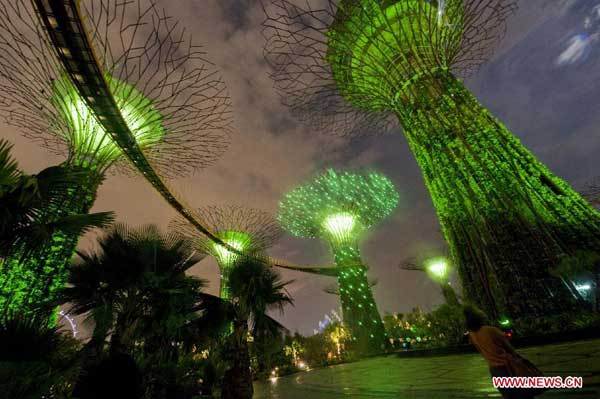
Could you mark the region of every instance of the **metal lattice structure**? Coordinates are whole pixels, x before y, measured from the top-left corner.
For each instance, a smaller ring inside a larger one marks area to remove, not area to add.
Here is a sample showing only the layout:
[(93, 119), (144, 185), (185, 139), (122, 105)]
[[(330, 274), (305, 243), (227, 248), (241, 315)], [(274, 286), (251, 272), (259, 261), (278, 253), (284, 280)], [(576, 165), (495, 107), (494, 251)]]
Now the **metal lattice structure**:
[(567, 184), (536, 159), (505, 126), (486, 110), (458, 79), (472, 73), (487, 60), (506, 31), (506, 20), (516, 9), (516, 0), (308, 0), (296, 3), (290, 0), (265, 0), (265, 57), (272, 70), (271, 76), (276, 89), (293, 114), (324, 132), (350, 136), (380, 133), (390, 129), (390, 119), (397, 120), (422, 171), (453, 259), (457, 265), (465, 295), (495, 317), (526, 318), (580, 310), (581, 299), (570, 283), (553, 277), (548, 271), (561, 257), (582, 249), (599, 249), (600, 215)]
[[(195, 44), (191, 36), (151, 0), (120, 1), (110, 0), (81, 1), (68, 7), (70, 2), (34, 2), (41, 8), (37, 11), (30, 1), (18, 0), (0, 5), (0, 46), (3, 56), (0, 62), (0, 114), (6, 123), (17, 127), (29, 138), (40, 141), (49, 150), (98, 165), (98, 169), (104, 170), (116, 162), (115, 172), (131, 168), (126, 156), (134, 156), (136, 144), (151, 165), (164, 177), (183, 176), (213, 163), (227, 148), (232, 121), (231, 103), (226, 86), (217, 69), (207, 58), (203, 47)], [(117, 137), (133, 149), (120, 149), (113, 141)], [(132, 133), (131, 138), (121, 132), (128, 130)], [(46, 32), (47, 27), (54, 28), (50, 36)], [(62, 59), (56, 57), (56, 43)], [(141, 165), (142, 160), (133, 160)]]
[[(209, 206), (197, 209), (193, 213), (200, 220), (204, 221), (205, 225), (218, 237), (232, 247), (249, 255), (261, 255), (281, 238), (283, 231), (273, 216), (266, 212), (246, 207), (230, 205), (231, 206)], [(240, 256), (198, 232), (187, 220), (180, 216), (170, 223), (171, 230), (183, 236), (202, 252), (214, 256), (221, 270), (221, 276), (220, 297), (229, 299), (228, 279), (231, 270), (241, 260)]]
[[(205, 53), (178, 24), (170, 19), (152, 0), (119, 1), (105, 0), (84, 2), (66, 1), (17, 1), (0, 5), (0, 115), (7, 124), (17, 127), (27, 136), (42, 143), (50, 151), (66, 154), (65, 168), (83, 168), (89, 171), (89, 177), (73, 188), (61, 209), (47, 209), (47, 218), (88, 212), (95, 199), (97, 189), (108, 168), (120, 171), (139, 170), (169, 202), (185, 209), (163, 182), (165, 178), (186, 175), (215, 161), (227, 147), (231, 122), (231, 103), (224, 84), (215, 66), (205, 59)], [(70, 262), (78, 238), (58, 233), (45, 249), (24, 258), (18, 248), (3, 263), (3, 275), (0, 284), (0, 307), (27, 311), (52, 302), (56, 291), (63, 285), (66, 277), (65, 265)]]
[(384, 327), (375, 302), (367, 275), (367, 268), (362, 259), (359, 247), (359, 238), (367, 230), (389, 215), (397, 205), (399, 196), (392, 182), (384, 176), (375, 172), (363, 173), (337, 172), (331, 169), (310, 182), (287, 193), (280, 203), (278, 219), (284, 229), (299, 237), (323, 239), (329, 243), (334, 255), (337, 272), (337, 287), (332, 292), (340, 296), (344, 320), (358, 349), (370, 352), (380, 351), (386, 346), (387, 340)]
[[(263, 0), (266, 19), (263, 25), (263, 36), (266, 41), (264, 52), (265, 58), (272, 69), (271, 77), (284, 104), (288, 106), (296, 117), (316, 129), (345, 137), (382, 134), (398, 130), (398, 120), (393, 111), (382, 104), (372, 104), (367, 99), (372, 96), (369, 84), (357, 90), (349, 89), (350, 93), (341, 91), (332, 66), (329, 61), (332, 55), (330, 44), (337, 39), (327, 36), (337, 22), (349, 20), (352, 10), (364, 4), (407, 4), (412, 1), (330, 0), (309, 0), (301, 2), (290, 0)], [(465, 0), (464, 21), (468, 21), (464, 28), (463, 41), (443, 47), (444, 34), (439, 29), (423, 40), (440, 41), (435, 47), (443, 52), (443, 60), (453, 72), (465, 77), (474, 73), (491, 55), (496, 45), (505, 34), (506, 27), (505, 20), (516, 10), (516, 2), (512, 0)], [(380, 65), (375, 72), (385, 85), (395, 85), (390, 69)], [(374, 67), (367, 60), (355, 69), (363, 68), (373, 72)], [(456, 0), (446, 0), (445, 4), (455, 4)], [(355, 26), (360, 29), (361, 21), (354, 21)], [(376, 102), (389, 102), (389, 97)], [(364, 103), (362, 107), (356, 107), (356, 102)], [(370, 18), (365, 9), (364, 19)], [(413, 72), (403, 69), (400, 74)]]
[[(25, 51), (15, 52), (12, 41), (7, 41), (2, 47), (10, 50), (9, 54), (25, 56), (24, 68), (34, 68), (39, 63), (47, 65), (46, 60), (57, 60), (56, 66), (62, 67), (65, 74), (69, 76), (77, 91), (95, 118), (130, 162), (173, 208), (199, 231), (215, 242), (227, 247), (229, 246), (205, 227), (202, 221), (197, 219), (181, 199), (176, 197), (143, 149), (137, 144), (135, 134), (130, 130), (110, 89), (110, 85), (97, 52), (97, 46), (88, 33), (77, 2), (73, 0), (43, 1), (34, 1), (35, 10), (28, 8), (26, 0), (20, 0), (14, 5), (0, 6), (6, 21), (7, 32), (22, 30), (23, 35), (18, 36), (17, 43), (24, 43), (23, 47), (16, 47), (17, 50), (36, 48), (42, 51), (41, 55)], [(198, 109), (198, 115), (216, 113), (217, 117), (205, 126), (212, 132), (221, 129), (229, 131), (229, 104), (227, 96), (222, 90), (222, 81), (207, 69), (211, 65), (206, 65), (197, 72), (206, 72), (205, 76), (216, 80), (207, 79), (208, 94), (217, 98), (213, 105)], [(104, 24), (96, 24), (98, 33), (107, 24), (114, 24), (115, 19), (126, 15), (107, 12), (108, 7), (101, 7), (102, 4), (131, 8), (131, 4), (142, 4), (143, 0), (124, 2), (103, 0), (90, 3), (90, 11), (92, 15), (104, 14)], [(274, 259), (262, 259), (271, 265), (297, 271), (328, 275), (331, 271), (326, 267), (305, 267)], [(24, 98), (25, 104), (19, 104), (25, 109), (24, 116), (36, 105), (27, 104), (30, 97), (0, 96), (0, 106), (15, 107), (15, 98)], [(142, 13), (140, 8), (133, 10), (140, 15), (152, 15), (165, 23), (170, 21), (155, 5), (154, 0), (147, 0), (149, 13)], [(106, 33), (93, 36), (105, 44), (103, 58), (121, 61), (108, 48), (110, 36)], [(36, 138), (52, 149), (56, 144), (56, 136), (44, 134)], [(164, 41), (164, 34), (153, 37), (171, 48), (173, 44), (183, 44), (183, 40)], [(150, 35), (130, 48), (139, 50), (147, 47)], [(182, 171), (179, 167), (172, 168), (164, 164), (166, 176)], [(195, 103), (206, 100), (207, 96), (201, 94), (188, 100)], [(118, 31), (130, 29), (131, 24), (121, 23)], [(183, 58), (174, 55), (174, 63), (180, 65)], [(191, 166), (188, 159), (183, 171)], [(35, 23), (37, 13), (42, 23)], [(201, 53), (196, 53), (200, 60), (204, 59)], [(172, 24), (173, 31), (178, 28), (177, 24)], [(184, 31), (180, 31), (181, 37), (185, 36)], [(239, 252), (234, 248), (228, 248), (234, 252)], [(12, 117), (10, 110), (7, 117)], [(185, 76), (195, 76), (191, 73)], [(126, 44), (120, 46), (125, 49)]]

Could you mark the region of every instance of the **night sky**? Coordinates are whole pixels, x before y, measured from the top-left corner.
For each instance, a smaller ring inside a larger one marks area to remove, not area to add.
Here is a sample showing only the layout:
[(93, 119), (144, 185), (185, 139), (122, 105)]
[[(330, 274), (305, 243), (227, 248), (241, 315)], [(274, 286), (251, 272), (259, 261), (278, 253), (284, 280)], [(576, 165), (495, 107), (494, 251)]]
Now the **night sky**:
[[(376, 169), (390, 177), (400, 193), (400, 204), (392, 217), (375, 227), (362, 244), (363, 254), (370, 267), (370, 276), (378, 280), (374, 293), (381, 312), (405, 312), (416, 306), (429, 311), (443, 300), (436, 287), (423, 274), (399, 269), (400, 261), (425, 249), (445, 250), (435, 213), (416, 163), (401, 132), (350, 144), (333, 140), (322, 132), (311, 131), (296, 122), (280, 104), (268, 75), (268, 69), (262, 58), (263, 40), (259, 32), (263, 15), (258, 0), (161, 0), (168, 14), (178, 18), (206, 48), (209, 58), (221, 68), (234, 104), (236, 132), (229, 150), (219, 162), (192, 177), (170, 183), (191, 205), (242, 204), (276, 213), (279, 198), (286, 192), (328, 167)], [(465, 83), (481, 101), (552, 170), (577, 188), (600, 173), (597, 162), (600, 151), (600, 33), (600, 0), (527, 0), (522, 1), (518, 13), (510, 20), (507, 36), (491, 61)], [(132, 224), (155, 223), (165, 228), (175, 214), (144, 179), (109, 175), (101, 188), (93, 211), (114, 210), (120, 221)], [(289, 290), (295, 300), (295, 307), (288, 307), (284, 315), (274, 314), (289, 328), (307, 334), (312, 332), (326, 313), (339, 306), (337, 298), (322, 291), (334, 281), (326, 277), (283, 271), (284, 278), (294, 280)], [(320, 242), (286, 236), (269, 254), (302, 264), (328, 264), (333, 260), (326, 245)], [(14, 153), (23, 169), (31, 173), (63, 160), (23, 138), (11, 127), (0, 125), (0, 135), (15, 143)], [(213, 259), (205, 259), (192, 269), (192, 273), (210, 280), (209, 292), (216, 294), (218, 290), (218, 270)], [(96, 238), (93, 233), (80, 242), (82, 247), (89, 248)]]

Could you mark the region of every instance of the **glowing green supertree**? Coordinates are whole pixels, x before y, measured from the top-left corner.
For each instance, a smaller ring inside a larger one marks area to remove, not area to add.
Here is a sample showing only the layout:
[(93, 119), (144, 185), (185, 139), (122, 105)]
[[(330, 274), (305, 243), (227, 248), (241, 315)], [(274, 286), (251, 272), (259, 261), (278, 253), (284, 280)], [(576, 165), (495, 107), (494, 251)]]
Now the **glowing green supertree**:
[(424, 272), (434, 282), (439, 285), (446, 303), (451, 306), (459, 305), (458, 297), (450, 282), (450, 276), (452, 268), (450, 259), (444, 256), (434, 256), (422, 261), (418, 261), (414, 256), (401, 261), (400, 268), (406, 270)]
[(343, 135), (370, 134), (395, 129), (394, 119), (399, 122), (420, 167), (461, 279), (466, 298), (476, 302), (494, 316), (531, 317), (578, 309), (578, 296), (568, 282), (552, 277), (548, 269), (563, 256), (579, 249), (597, 249), (600, 245), (600, 214), (562, 180), (554, 175), (526, 149), (508, 129), (482, 106), (457, 77), (474, 71), (485, 61), (505, 31), (506, 19), (516, 10), (515, 0), (347, 0), (307, 1), (300, 7), (287, 0), (271, 0), (272, 5), (265, 8), (266, 57), (273, 70), (272, 77), (284, 103), (290, 106), (293, 112), (319, 129)]
[(287, 194), (280, 204), (278, 219), (284, 229), (299, 237), (320, 238), (328, 241), (332, 248), (338, 270), (338, 283), (344, 322), (350, 330), (353, 340), (361, 350), (380, 351), (387, 341), (384, 328), (367, 277), (367, 268), (361, 258), (358, 242), (361, 235), (382, 219), (389, 215), (398, 203), (398, 194), (390, 180), (378, 173), (357, 174), (348, 172), (338, 173), (331, 169), (310, 183), (295, 189)]
[[(101, 121), (122, 118), (134, 137), (129, 146), (139, 148), (163, 178), (186, 175), (215, 161), (226, 148), (230, 123), (230, 101), (223, 82), (214, 67), (204, 59), (204, 51), (151, 0), (117, 1), (116, 0), (79, 1), (76, 5), (94, 46), (93, 55), (102, 67), (103, 75), (85, 76), (85, 78), (100, 85), (106, 84), (110, 94), (100, 99), (91, 96), (82, 99), (74, 81), (84, 81), (84, 74), (92, 75), (91, 68), (81, 67), (90, 61), (73, 56), (66, 44), (57, 52), (45, 29), (42, 18), (31, 1), (18, 0), (0, 6), (0, 114), (6, 123), (19, 128), (25, 136), (41, 143), (51, 152), (68, 155), (60, 167), (87, 171), (84, 179), (65, 193), (65, 201), (58, 207), (44, 210), (43, 217), (51, 219), (73, 214), (87, 213), (95, 201), (97, 189), (109, 169), (127, 174), (138, 168), (145, 177), (150, 173), (137, 164), (133, 167), (126, 160), (125, 153), (113, 141), (114, 131), (107, 131)], [(0, 268), (0, 313), (9, 310), (21, 313), (45, 310), (54, 303), (56, 292), (63, 286), (67, 276), (67, 268), (78, 242), (78, 237), (61, 233), (39, 251), (24, 254), (22, 248), (14, 248), (13, 254), (5, 259)], [(120, 115), (98, 115), (90, 105), (100, 102), (115, 103)], [(66, 70), (57, 53), (69, 59), (69, 68), (79, 68), (77, 74)], [(50, 25), (57, 26), (56, 17), (50, 17)], [(123, 192), (123, 200), (127, 200), (127, 192)]]
[[(265, 251), (279, 240), (283, 232), (273, 217), (266, 212), (250, 208), (230, 205), (231, 206), (207, 206), (194, 211), (196, 217), (205, 222), (208, 228), (227, 244), (240, 251), (253, 256), (261, 256)], [(220, 268), (220, 297), (224, 299), (230, 299), (228, 282), (231, 271), (241, 260), (241, 256), (216, 243), (204, 236), (200, 235), (196, 229), (180, 216), (169, 223), (172, 230), (188, 239), (201, 252), (214, 256)]]
[(453, 288), (451, 287), (449, 279), (450, 269), (450, 261), (444, 257), (436, 257), (427, 260), (423, 266), (425, 271), (432, 280), (439, 284), (447, 304), (451, 306), (455, 306), (459, 304), (457, 296)]

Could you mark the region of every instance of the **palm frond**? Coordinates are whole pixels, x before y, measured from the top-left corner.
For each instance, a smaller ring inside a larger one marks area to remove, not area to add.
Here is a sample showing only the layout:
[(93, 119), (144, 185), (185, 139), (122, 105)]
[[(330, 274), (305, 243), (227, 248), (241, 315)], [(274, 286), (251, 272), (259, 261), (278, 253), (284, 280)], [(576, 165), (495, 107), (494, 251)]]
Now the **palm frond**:
[(52, 238), (56, 234), (60, 232), (73, 237), (78, 237), (86, 233), (94, 228), (101, 228), (109, 226), (114, 219), (114, 212), (99, 212), (101, 213), (71, 215), (59, 218), (46, 222), (31, 223), (22, 225), (17, 227), (11, 231), (8, 237), (1, 237), (0, 244), (0, 251), (7, 251), (11, 248), (19, 247), (25, 249), (27, 253), (34, 252), (47, 244)]
[(0, 199), (6, 190), (12, 188), (17, 184), (21, 174), (18, 168), (18, 162), (10, 155), (13, 145), (6, 140), (0, 138)]

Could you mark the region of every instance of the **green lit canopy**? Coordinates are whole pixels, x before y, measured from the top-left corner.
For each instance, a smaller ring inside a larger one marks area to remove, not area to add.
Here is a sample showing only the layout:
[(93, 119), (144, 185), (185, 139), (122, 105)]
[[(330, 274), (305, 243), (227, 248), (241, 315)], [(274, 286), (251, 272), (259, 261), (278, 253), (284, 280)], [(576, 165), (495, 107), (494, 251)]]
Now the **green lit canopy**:
[(448, 68), (458, 53), (462, 42), (464, 13), (462, 0), (341, 0), (334, 22), (327, 32), (328, 42), (327, 59), (341, 94), (356, 106), (368, 109), (385, 109), (403, 85), (422, 73), (427, 73), (436, 68)]
[[(79, 160), (94, 166), (100, 165), (107, 166), (120, 156), (121, 151), (106, 132), (103, 126), (98, 123), (92, 111), (81, 97), (69, 77), (65, 75), (53, 83), (54, 91), (50, 101), (56, 106), (65, 125), (54, 127), (59, 135), (63, 135), (67, 141), (71, 142), (75, 157)], [(115, 99), (128, 126), (136, 138), (137, 144), (142, 148), (151, 146), (161, 141), (165, 133), (162, 123), (162, 116), (154, 107), (151, 101), (129, 84), (108, 76), (107, 81)]]
[(283, 228), (296, 236), (313, 238), (318, 237), (329, 238), (339, 242), (354, 238), (363, 230), (370, 227), (391, 213), (398, 203), (398, 193), (390, 180), (381, 174), (374, 172), (359, 174), (348, 172), (337, 172), (331, 169), (310, 183), (295, 189), (286, 195), (280, 203), (278, 219)]
[[(232, 231), (224, 231), (218, 233), (218, 236), (227, 244), (240, 251), (246, 251), (252, 246), (252, 239), (250, 235), (244, 232)], [(218, 263), (223, 267), (228, 267), (232, 266), (240, 256), (217, 243), (211, 242), (210, 251), (217, 260)]]

